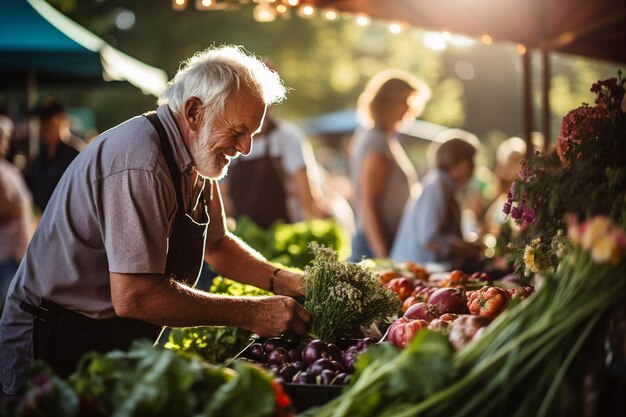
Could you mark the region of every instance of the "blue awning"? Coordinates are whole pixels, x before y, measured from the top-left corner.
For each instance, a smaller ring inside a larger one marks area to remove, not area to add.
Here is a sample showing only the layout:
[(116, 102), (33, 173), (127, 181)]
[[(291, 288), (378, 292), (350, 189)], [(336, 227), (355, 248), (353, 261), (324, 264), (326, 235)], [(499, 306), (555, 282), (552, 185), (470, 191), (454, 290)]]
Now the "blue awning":
[(64, 80), (125, 80), (139, 88), (145, 93), (157, 96), (165, 89), (168, 78), (165, 71), (145, 64), (134, 58), (110, 46), (103, 40), (71, 20), (42, 0), (0, 0), (0, 71), (4, 79), (34, 71), (40, 79)]
[[(360, 126), (354, 109), (345, 109), (321, 115), (307, 120), (304, 124), (304, 129), (308, 134), (319, 135), (333, 135), (350, 134)], [(449, 128), (436, 124), (416, 119), (404, 124), (399, 133), (406, 136), (432, 141), (436, 140), (437, 135)]]

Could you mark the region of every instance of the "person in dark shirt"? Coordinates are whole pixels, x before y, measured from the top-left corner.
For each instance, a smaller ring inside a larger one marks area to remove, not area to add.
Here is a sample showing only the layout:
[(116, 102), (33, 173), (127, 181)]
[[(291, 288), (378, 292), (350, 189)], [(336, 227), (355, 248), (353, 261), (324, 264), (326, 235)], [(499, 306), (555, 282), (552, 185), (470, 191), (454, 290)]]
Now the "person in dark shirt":
[(57, 101), (53, 99), (43, 100), (36, 113), (39, 120), (40, 140), (40, 151), (27, 167), (24, 173), (25, 180), (32, 194), (34, 204), (43, 212), (56, 186), (66, 169), (78, 154), (79, 150), (72, 145), (77, 142), (69, 127), (69, 117), (64, 107)]

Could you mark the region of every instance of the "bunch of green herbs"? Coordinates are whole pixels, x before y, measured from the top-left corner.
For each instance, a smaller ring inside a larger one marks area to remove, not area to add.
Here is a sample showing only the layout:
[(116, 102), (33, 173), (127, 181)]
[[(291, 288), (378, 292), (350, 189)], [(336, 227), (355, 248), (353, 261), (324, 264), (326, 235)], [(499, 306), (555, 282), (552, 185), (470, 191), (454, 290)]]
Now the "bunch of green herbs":
[(331, 248), (312, 242), (309, 246), (314, 256), (312, 262), (304, 269), (303, 282), (306, 294), (305, 306), (312, 316), (312, 321), (309, 330), (311, 336), (328, 342), (332, 342), (357, 330), (361, 327), (366, 327), (372, 324), (377, 318), (386, 318), (395, 314), (400, 309), (400, 302), (394, 292), (382, 286), (376, 276), (361, 264), (340, 261), (338, 253)]

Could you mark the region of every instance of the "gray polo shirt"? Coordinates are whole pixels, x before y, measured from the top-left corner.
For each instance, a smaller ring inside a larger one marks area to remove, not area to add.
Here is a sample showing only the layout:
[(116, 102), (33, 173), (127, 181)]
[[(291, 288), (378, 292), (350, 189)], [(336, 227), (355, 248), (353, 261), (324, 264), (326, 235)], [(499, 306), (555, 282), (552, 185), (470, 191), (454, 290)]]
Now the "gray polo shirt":
[[(165, 269), (169, 235), (175, 215), (176, 199), (172, 181), (164, 158), (161, 152), (158, 135), (146, 117), (137, 116), (103, 133), (79, 155), (67, 170), (59, 183), (41, 220), (14, 281), (13, 296), (37, 305), (41, 297), (93, 318), (109, 318), (115, 316), (110, 297), (109, 272), (126, 273), (164, 273)], [(178, 127), (168, 107), (162, 105), (156, 112), (166, 130), (176, 163), (182, 172), (184, 196), (188, 213), (201, 187), (192, 183), (191, 168), (192, 159), (184, 144)], [(209, 205), (209, 216), (214, 219), (209, 228), (207, 242), (217, 241), (225, 232), (223, 211), (219, 191), (212, 181), (207, 181), (204, 191)]]
[[(21, 300), (37, 306), (43, 298), (92, 318), (103, 319), (115, 316), (110, 293), (109, 272), (164, 274), (168, 247), (168, 238), (175, 217), (176, 199), (173, 183), (161, 151), (158, 135), (147, 118), (138, 116), (103, 133), (78, 156), (67, 169), (54, 192), (12, 283), (0, 326), (0, 383), (5, 393), (15, 393), (25, 382), (27, 367), (32, 357), (32, 329), (34, 317), (18, 308)], [(215, 242), (225, 235), (225, 219), (218, 187), (214, 181), (198, 182), (192, 174), (192, 159), (184, 144), (178, 127), (168, 107), (160, 106), (156, 112), (164, 126), (173, 151), (175, 161), (182, 173), (182, 187), (186, 213), (192, 213), (200, 192), (205, 193), (210, 221), (206, 242)], [(195, 277), (186, 278), (193, 282)]]

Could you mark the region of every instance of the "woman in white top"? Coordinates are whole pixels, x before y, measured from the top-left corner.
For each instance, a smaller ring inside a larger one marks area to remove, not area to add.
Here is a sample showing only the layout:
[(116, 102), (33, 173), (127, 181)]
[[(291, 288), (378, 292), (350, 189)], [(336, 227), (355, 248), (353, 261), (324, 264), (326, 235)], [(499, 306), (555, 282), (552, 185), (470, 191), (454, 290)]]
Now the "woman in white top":
[(352, 240), (352, 255), (350, 260), (357, 261), (364, 257), (387, 257), (396, 233), (405, 204), (409, 197), (412, 187), (418, 183), (418, 176), (406, 153), (396, 138), (400, 123), (419, 116), (430, 96), (430, 90), (427, 85), (413, 76), (401, 70), (392, 69), (383, 71), (372, 78), (359, 98), (358, 110), (364, 126), (355, 132), (350, 145), (351, 159), (350, 171), (354, 192), (353, 204), (356, 218), (356, 233)]

